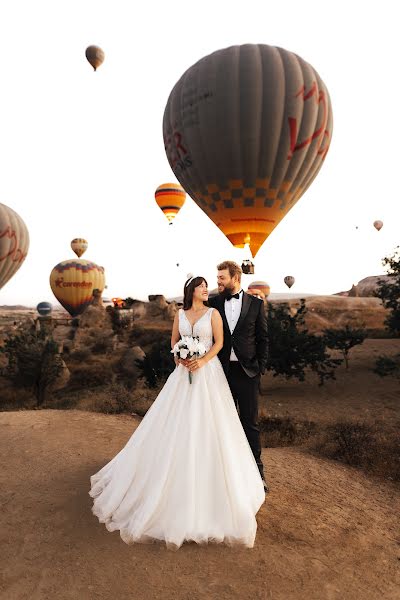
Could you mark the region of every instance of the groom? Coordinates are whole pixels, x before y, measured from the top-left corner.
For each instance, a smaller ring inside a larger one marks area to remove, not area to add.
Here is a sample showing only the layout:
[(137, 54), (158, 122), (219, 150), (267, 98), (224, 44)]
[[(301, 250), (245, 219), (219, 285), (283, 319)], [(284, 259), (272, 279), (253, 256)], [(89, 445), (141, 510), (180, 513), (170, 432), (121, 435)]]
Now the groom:
[(240, 419), (261, 475), (264, 485), (264, 489), (267, 494), (269, 489), (265, 480), (261, 458), (261, 447), (258, 423), (258, 396), (260, 377), (265, 371), (268, 353), (268, 345), (267, 324), (263, 301), (244, 292), (241, 288), (241, 279), (242, 271), (239, 265), (232, 261), (225, 261), (217, 266), (218, 273), (217, 278), (219, 295), (209, 300), (209, 305), (217, 309), (221, 315), (224, 327), (224, 346), (218, 355), (225, 373), (238, 410)]

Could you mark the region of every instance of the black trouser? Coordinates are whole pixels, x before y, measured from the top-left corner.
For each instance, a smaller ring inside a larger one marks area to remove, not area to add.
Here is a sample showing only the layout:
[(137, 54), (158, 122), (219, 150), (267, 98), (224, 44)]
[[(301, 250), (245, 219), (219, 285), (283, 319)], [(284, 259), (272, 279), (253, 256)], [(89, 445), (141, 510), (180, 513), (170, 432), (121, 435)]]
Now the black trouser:
[(227, 376), (228, 381), (243, 428), (259, 469), (262, 478), (264, 477), (263, 468), (263, 464), (261, 460), (261, 449), (260, 436), (258, 424), (258, 396), (260, 380), (260, 375), (250, 378), (245, 372), (238, 361), (230, 361)]

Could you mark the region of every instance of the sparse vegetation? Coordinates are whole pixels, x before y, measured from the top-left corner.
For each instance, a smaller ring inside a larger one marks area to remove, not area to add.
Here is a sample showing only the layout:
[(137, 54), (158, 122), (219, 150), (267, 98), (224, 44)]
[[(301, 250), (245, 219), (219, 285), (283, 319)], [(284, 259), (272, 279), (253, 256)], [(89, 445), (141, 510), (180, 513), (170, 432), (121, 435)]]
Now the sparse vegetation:
[(379, 281), (378, 289), (375, 294), (377, 297), (381, 298), (383, 304), (390, 312), (385, 321), (387, 328), (393, 333), (400, 336), (400, 245), (395, 250), (392, 256), (383, 258), (382, 263), (386, 269), (391, 281), (389, 282), (382, 280)]
[(398, 354), (393, 358), (385, 356), (379, 356), (376, 362), (374, 372), (383, 377), (390, 375), (400, 378), (400, 354)]
[(384, 428), (378, 424), (372, 425), (365, 423), (343, 421), (327, 426), (315, 443), (311, 446), (314, 451), (329, 458), (343, 462), (347, 464), (395, 481), (400, 481), (400, 448), (397, 429)]
[(286, 303), (275, 305), (269, 302), (267, 315), (269, 336), (269, 357), (267, 367), (275, 376), (282, 375), (287, 378), (294, 377), (304, 382), (306, 375), (306, 368), (317, 374), (320, 386), (327, 380), (335, 378), (334, 369), (340, 364), (342, 360), (331, 358), (327, 350), (327, 345), (324, 337), (310, 334), (305, 327), (305, 314), (307, 310), (305, 300), (301, 299), (300, 307), (293, 315)]
[(0, 352), (5, 354), (8, 360), (8, 364), (3, 370), (3, 376), (9, 379), (17, 386), (32, 390), (39, 406), (45, 401), (49, 387), (55, 382), (63, 367), (61, 357), (58, 352), (58, 345), (50, 338), (41, 332), (27, 330), (19, 332), (7, 338), (3, 347), (0, 347)]
[(346, 369), (349, 369), (349, 351), (355, 346), (363, 343), (367, 335), (366, 331), (363, 329), (356, 329), (347, 325), (342, 329), (325, 329), (323, 333), (326, 344), (328, 348), (339, 350), (342, 354), (345, 362)]
[(163, 341), (155, 343), (147, 353), (144, 359), (136, 362), (141, 372), (146, 384), (150, 388), (154, 388), (163, 383), (175, 368), (175, 364), (171, 354), (171, 350), (169, 340), (167, 343)]

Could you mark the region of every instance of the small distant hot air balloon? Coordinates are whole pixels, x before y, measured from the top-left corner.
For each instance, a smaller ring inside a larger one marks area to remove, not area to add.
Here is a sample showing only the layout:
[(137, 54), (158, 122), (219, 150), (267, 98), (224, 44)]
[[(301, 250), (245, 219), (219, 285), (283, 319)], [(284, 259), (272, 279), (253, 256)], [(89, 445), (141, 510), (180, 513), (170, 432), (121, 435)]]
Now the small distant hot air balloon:
[(155, 199), (158, 205), (168, 220), (169, 224), (171, 224), (182, 207), (185, 201), (186, 193), (180, 185), (176, 183), (166, 183), (157, 187), (155, 194)]
[(379, 231), (383, 226), (383, 221), (379, 220), (375, 220), (373, 224), (374, 227)]
[(164, 111), (163, 132), (166, 155), (176, 177), (186, 191), (236, 248), (242, 248), (248, 239), (253, 258), (265, 240), (311, 185), (321, 168), (329, 148), (333, 127), (332, 108), (327, 88), (315, 69), (299, 56), (282, 48), (259, 44), (246, 44), (219, 50), (199, 60), (184, 73), (171, 92)]
[(52, 310), (52, 304), (48, 302), (41, 302), (37, 305), (36, 309), (40, 316), (48, 316), (51, 314)]
[(264, 295), (267, 298), (270, 293), (270, 287), (268, 283), (264, 281), (254, 281), (248, 286), (248, 290), (260, 290)]
[(90, 45), (92, 46), (87, 47), (85, 53), (87, 59), (95, 71), (96, 71), (99, 66), (103, 63), (105, 56), (104, 51), (100, 47), (95, 45)]
[(72, 249), (79, 258), (82, 256), (87, 249), (88, 245), (88, 243), (85, 239), (81, 238), (76, 238), (71, 241), (71, 247)]
[(74, 317), (83, 313), (92, 300), (94, 290), (98, 290), (102, 293), (105, 287), (105, 279), (104, 268), (84, 259), (73, 259), (64, 261), (56, 265), (51, 272), (50, 277), (50, 285), (54, 295), (63, 307)]
[(288, 286), (286, 287), (291, 288), (292, 286), (295, 282), (295, 278), (292, 276), (285, 276), (284, 279), (284, 283)]
[(13, 210), (7, 206), (0, 203), (0, 290), (19, 269), (26, 257), (29, 247), (29, 235), (27, 227), (21, 217)]

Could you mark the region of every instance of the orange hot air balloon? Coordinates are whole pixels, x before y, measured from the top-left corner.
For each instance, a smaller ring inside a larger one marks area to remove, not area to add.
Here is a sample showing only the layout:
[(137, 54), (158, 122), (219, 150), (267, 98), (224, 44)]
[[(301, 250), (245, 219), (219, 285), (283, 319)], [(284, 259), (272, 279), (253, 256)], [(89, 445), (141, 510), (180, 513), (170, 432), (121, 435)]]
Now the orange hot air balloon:
[(102, 293), (105, 287), (105, 277), (104, 268), (84, 259), (74, 259), (61, 262), (54, 267), (50, 275), (50, 285), (53, 293), (62, 306), (68, 311), (71, 316), (81, 315), (91, 302), (93, 297), (93, 292), (96, 288)]
[(29, 245), (29, 235), (27, 227), (21, 217), (12, 209), (5, 205), (0, 203), (0, 289), (9, 281), (18, 270), (27, 256)]
[(88, 243), (85, 239), (81, 238), (76, 238), (71, 241), (71, 247), (72, 249), (79, 258), (84, 254), (88, 247)]
[(270, 287), (268, 283), (264, 281), (254, 281), (248, 286), (248, 290), (260, 290), (264, 295), (267, 298), (270, 293)]
[(87, 59), (95, 71), (104, 61), (105, 56), (104, 52), (100, 47), (95, 45), (90, 45), (92, 46), (87, 47), (85, 53)]
[(290, 290), (291, 286), (292, 287), (295, 282), (295, 278), (292, 276), (285, 276), (284, 278), (284, 282)]
[(168, 220), (169, 224), (172, 224), (175, 218), (185, 201), (186, 193), (184, 189), (177, 183), (166, 183), (157, 187), (155, 194), (155, 199), (158, 205)]
[(379, 220), (375, 220), (373, 224), (374, 228), (375, 227), (379, 232), (380, 230), (383, 226), (383, 221)]
[(332, 108), (327, 88), (314, 68), (294, 53), (273, 46), (248, 44), (219, 50), (201, 59), (184, 73), (171, 92), (164, 111), (163, 134), (167, 157), (175, 176), (189, 195), (236, 247), (242, 247), (250, 236), (250, 250), (254, 257), (265, 240), (309, 187), (319, 172), (329, 148), (332, 132)]

